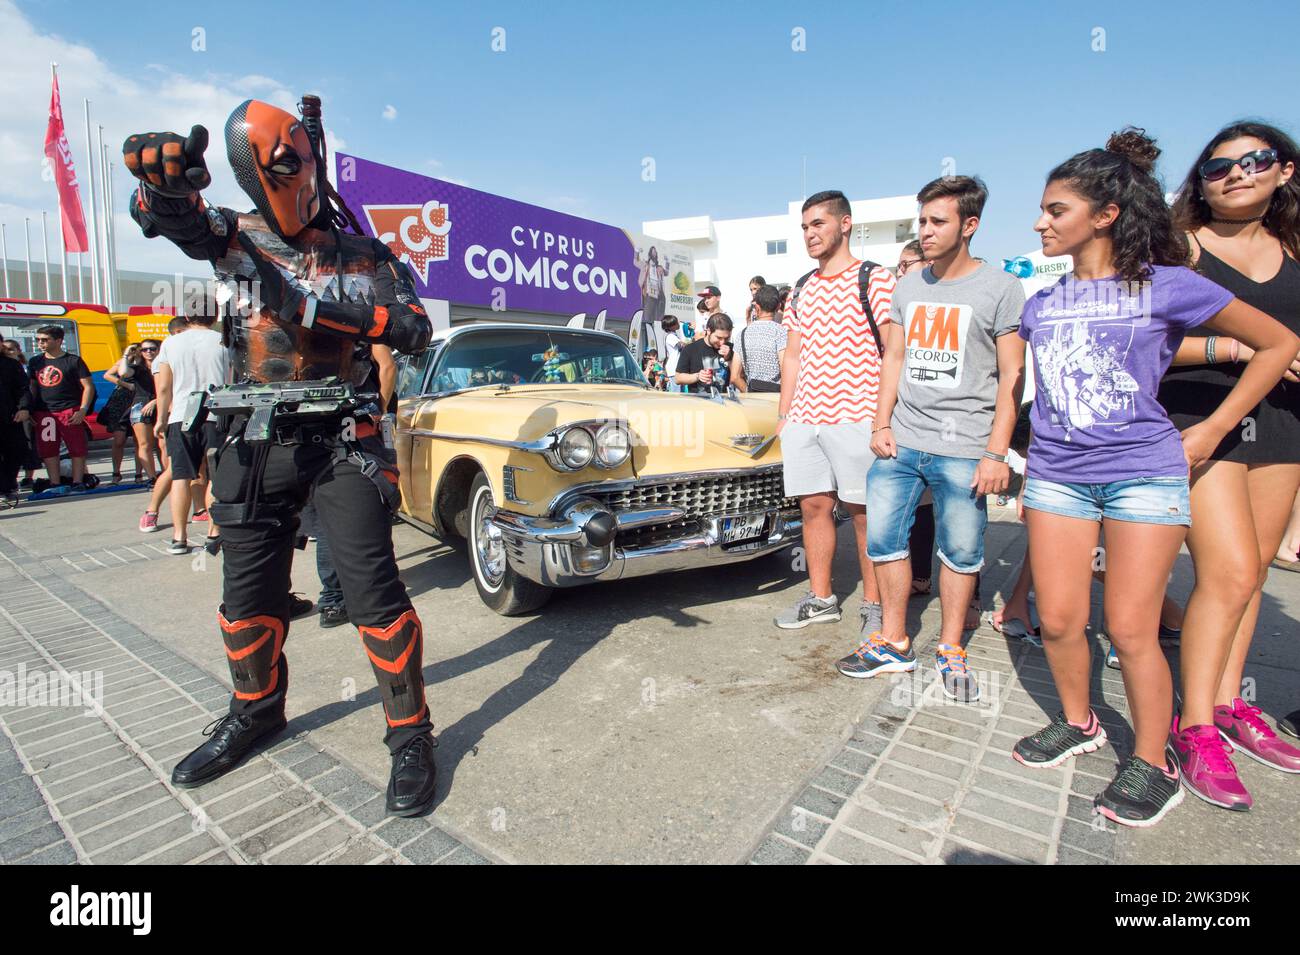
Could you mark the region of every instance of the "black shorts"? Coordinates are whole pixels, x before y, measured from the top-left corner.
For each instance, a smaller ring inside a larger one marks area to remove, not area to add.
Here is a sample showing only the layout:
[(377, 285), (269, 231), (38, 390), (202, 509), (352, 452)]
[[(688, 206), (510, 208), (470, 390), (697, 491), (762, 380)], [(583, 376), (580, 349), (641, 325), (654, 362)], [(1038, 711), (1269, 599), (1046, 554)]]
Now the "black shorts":
[(169, 423), (167, 430), (167, 448), (174, 480), (194, 480), (198, 478), (201, 465), (208, 450), (219, 446), (221, 438), (213, 421), (206, 422), (195, 431), (183, 431), (180, 423)]

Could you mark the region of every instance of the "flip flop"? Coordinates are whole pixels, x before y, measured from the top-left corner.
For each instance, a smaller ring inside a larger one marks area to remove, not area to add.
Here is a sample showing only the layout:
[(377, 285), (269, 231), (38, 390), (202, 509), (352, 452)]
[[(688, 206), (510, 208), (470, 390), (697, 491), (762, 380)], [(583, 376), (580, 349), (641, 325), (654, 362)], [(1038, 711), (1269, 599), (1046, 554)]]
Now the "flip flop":
[(995, 631), (1007, 636), (1022, 640), (1038, 647), (1042, 647), (1041, 634), (1041, 627), (1030, 630), (1027, 624), (1018, 618), (1004, 619), (1000, 626), (994, 622), (993, 611), (989, 611), (985, 616), (988, 623)]
[(1300, 560), (1290, 561), (1286, 561), (1275, 557), (1271, 562), (1271, 566), (1287, 571), (1300, 573)]
[[(913, 579), (911, 586), (910, 596), (930, 595), (932, 586), (931, 579), (927, 578), (921, 579)], [(918, 587), (918, 583), (924, 581), (924, 587)]]

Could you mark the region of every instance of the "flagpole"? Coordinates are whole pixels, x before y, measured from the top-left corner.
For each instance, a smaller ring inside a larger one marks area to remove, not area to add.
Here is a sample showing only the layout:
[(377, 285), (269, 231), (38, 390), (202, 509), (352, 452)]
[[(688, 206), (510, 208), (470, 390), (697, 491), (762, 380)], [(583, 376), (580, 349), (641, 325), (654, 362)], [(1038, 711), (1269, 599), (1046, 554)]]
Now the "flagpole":
[[(105, 145), (102, 150), (103, 160), (103, 181), (105, 194), (107, 250), (110, 266), (112, 295), (115, 308), (120, 309), (122, 305), (121, 296), (121, 283), (116, 254), (116, 245), (113, 200), (113, 167), (108, 149)], [(101, 139), (103, 129), (101, 125), (100, 129)]]
[(45, 291), (45, 300), (48, 301), (52, 300), (51, 296), (50, 279), (50, 271), (48, 241), (47, 214), (43, 209), (41, 214), (42, 224), (43, 264)]
[(98, 206), (94, 170), (94, 140), (91, 134), (90, 111), (90, 100), (84, 99), (87, 143), (87, 173), (90, 185), (90, 207), (92, 222), (92, 227), (90, 247), (92, 260), (91, 279), (93, 302), (102, 304), (99, 270), (98, 247)]
[(97, 125), (97, 133), (96, 150), (99, 167), (101, 191), (100, 201), (102, 210), (105, 214), (104, 233), (102, 237), (103, 245), (100, 251), (104, 294), (102, 303), (111, 312), (114, 307), (113, 295), (114, 291), (112, 278), (108, 236), (107, 186), (104, 166), (103, 125)]
[(6, 298), (10, 297), (10, 286), (9, 269), (7, 251), (7, 238), (4, 224), (0, 224), (0, 258), (3, 258), (4, 284), (4, 292)]
[(76, 253), (77, 259), (76, 263), (78, 287), (78, 302), (83, 304), (86, 300), (84, 286), (83, 265), (83, 252)]
[(31, 254), (30, 217), (24, 217), (24, 224), (26, 244), (26, 269), (27, 291), (27, 299), (35, 300), (34, 291), (32, 287), (31, 264)]
[(66, 227), (64, 223), (60, 200), (60, 241), (61, 263), (61, 299), (64, 301), (72, 301), (69, 291), (68, 284), (66, 240)]

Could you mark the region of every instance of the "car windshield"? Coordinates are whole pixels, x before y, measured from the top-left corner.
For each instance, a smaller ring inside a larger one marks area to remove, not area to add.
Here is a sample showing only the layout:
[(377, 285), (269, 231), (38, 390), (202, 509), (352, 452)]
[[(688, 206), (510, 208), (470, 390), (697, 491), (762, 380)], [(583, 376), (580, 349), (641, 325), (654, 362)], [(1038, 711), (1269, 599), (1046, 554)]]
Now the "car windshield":
[(431, 391), (442, 392), (471, 387), (528, 384), (622, 384), (649, 387), (626, 344), (614, 338), (567, 329), (515, 329), (488, 329), (459, 334), (447, 343), (438, 363)]

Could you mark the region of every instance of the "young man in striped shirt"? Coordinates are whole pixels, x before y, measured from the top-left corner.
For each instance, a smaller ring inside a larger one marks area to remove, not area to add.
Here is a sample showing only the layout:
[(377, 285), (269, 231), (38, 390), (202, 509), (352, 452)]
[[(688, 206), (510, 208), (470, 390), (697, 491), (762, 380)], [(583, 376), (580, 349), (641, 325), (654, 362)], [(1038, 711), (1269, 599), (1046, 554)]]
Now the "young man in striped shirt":
[(863, 582), (863, 602), (860, 610), (863, 638), (881, 628), (881, 605), (871, 562), (867, 559), (866, 474), (873, 460), (870, 448), (870, 425), (875, 415), (882, 364), (877, 335), (888, 338), (895, 278), (886, 268), (868, 266), (866, 302), (862, 294), (863, 263), (851, 254), (848, 239), (852, 226), (850, 203), (840, 191), (826, 191), (810, 196), (803, 205), (802, 226), (806, 250), (819, 264), (786, 303), (783, 319), (789, 337), (782, 362), (779, 431), (783, 452), (785, 494), (800, 499), (810, 592), (775, 621), (786, 630), (841, 620), (841, 611), (832, 589), (831, 568), (836, 542), (834, 510), (837, 499), (852, 515)]
[(1023, 388), (1025, 341), (1016, 335), (1025, 299), (1019, 280), (993, 265), (970, 255), (970, 243), (981, 217), (988, 190), (978, 178), (955, 176), (934, 180), (920, 191), (919, 235), (927, 268), (910, 271), (898, 284), (893, 303), (899, 331), (889, 341), (870, 446), (876, 457), (870, 473), (868, 553), (879, 580), (884, 611), (883, 632), (867, 634), (861, 646), (838, 664), (841, 673), (855, 678), (916, 669), (916, 657), (905, 629), (906, 606), (912, 580), (908, 540), (917, 502), (927, 487), (933, 495), (940, 562), (941, 636), (935, 663), (948, 698), (971, 703), (979, 698), (979, 683), (968, 669), (962, 639), (964, 619), (983, 560), (987, 494), (1005, 492), (1010, 476), (1007, 455)]

